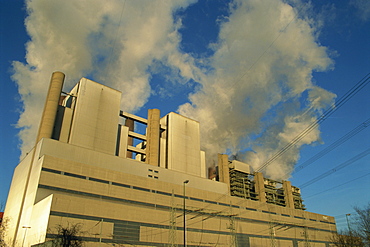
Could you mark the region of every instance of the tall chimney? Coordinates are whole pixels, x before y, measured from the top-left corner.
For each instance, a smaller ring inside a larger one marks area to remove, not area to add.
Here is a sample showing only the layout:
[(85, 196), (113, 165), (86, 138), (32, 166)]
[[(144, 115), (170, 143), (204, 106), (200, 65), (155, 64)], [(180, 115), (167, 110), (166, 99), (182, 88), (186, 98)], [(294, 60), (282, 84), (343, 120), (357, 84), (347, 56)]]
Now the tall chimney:
[(54, 72), (52, 75), (47, 96), (39, 128), (37, 137), (36, 142), (37, 143), (43, 138), (51, 138), (52, 136), (56, 116), (60, 97), (62, 90), (63, 85), (65, 76), (63, 72)]
[(147, 140), (146, 159), (146, 163), (156, 166), (159, 166), (159, 162), (160, 142), (160, 110), (158, 109), (149, 109), (148, 112), (148, 117), (147, 136)]

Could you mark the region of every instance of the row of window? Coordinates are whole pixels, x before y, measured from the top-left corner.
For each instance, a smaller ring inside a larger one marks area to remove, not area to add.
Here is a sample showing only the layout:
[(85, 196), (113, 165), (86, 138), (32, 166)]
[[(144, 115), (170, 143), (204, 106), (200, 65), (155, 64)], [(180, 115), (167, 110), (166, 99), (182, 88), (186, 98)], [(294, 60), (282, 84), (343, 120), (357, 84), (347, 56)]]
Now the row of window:
[[(155, 242), (150, 242), (140, 241), (140, 236), (147, 236), (152, 234), (152, 232), (147, 230), (142, 230), (142, 227), (148, 227), (168, 231), (170, 226), (161, 224), (155, 224), (143, 222), (126, 221), (108, 218), (104, 218), (104, 222), (110, 222), (114, 224), (113, 233), (113, 239), (109, 238), (102, 238), (101, 241), (105, 243), (127, 244), (131, 246), (163, 246), (163, 243)], [(250, 246), (250, 237), (257, 238), (268, 238), (271, 236), (240, 233), (236, 233), (236, 241), (239, 246)], [(101, 221), (103, 218), (84, 215), (51, 211), (51, 215), (71, 218), (97, 221)], [(203, 229), (205, 228), (200, 229), (189, 227), (188, 226), (187, 231), (209, 234), (225, 235), (229, 236), (231, 232), (217, 230)], [(280, 240), (293, 241), (293, 246), (298, 246), (297, 241), (303, 241), (303, 239), (276, 236), (275, 239)], [(101, 238), (89, 238), (83, 237), (83, 241), (98, 242)], [(326, 241), (311, 240), (310, 243), (318, 243), (329, 244)], [(53, 238), (58, 237), (49, 233), (46, 237)], [(200, 245), (187, 244), (187, 246), (195, 247)], [(177, 227), (177, 231), (182, 231), (183, 227)], [(164, 233), (163, 232), (155, 231), (156, 235)]]
[[(153, 190), (146, 188), (121, 183), (113, 182), (96, 178), (84, 176), (67, 172), (60, 171), (48, 168), (42, 167), (42, 171), (58, 174), (72, 177), (87, 180), (101, 183), (106, 184), (110, 184), (110, 185), (133, 189), (148, 192), (150, 192), (162, 195), (168, 196), (172, 196), (172, 194), (167, 192), (157, 190)], [(186, 199), (202, 202), (218, 205), (235, 208), (240, 208), (238, 205), (228, 204), (220, 202), (213, 201), (192, 197), (185, 197)], [(262, 213), (272, 214), (277, 215), (277, 214), (278, 213), (269, 211), (261, 210)], [(258, 211), (257, 209), (253, 208), (245, 207), (246, 210), (253, 211)], [(175, 194), (173, 194), (174, 197), (180, 198), (184, 198), (184, 197), (183, 195)], [(334, 224), (335, 226), (335, 223), (324, 221), (319, 221), (323, 223)], [(306, 219), (303, 217), (297, 216), (293, 216), (295, 218), (302, 219)], [(281, 216), (290, 217), (292, 216), (286, 214), (281, 214)], [(312, 219), (308, 219), (312, 221), (316, 221), (318, 220)]]
[[(157, 229), (154, 234), (158, 235), (164, 233), (157, 230), (169, 231), (170, 227), (169, 225), (146, 223), (147, 222), (128, 221), (108, 218), (104, 218), (104, 222), (110, 222), (114, 224), (113, 231), (113, 238), (107, 238), (103, 235), (102, 240), (98, 237), (93, 238), (91, 237), (82, 237), (84, 242), (101, 242), (109, 244), (126, 244), (132, 246), (163, 246), (163, 243), (155, 242), (150, 242), (140, 241), (140, 236), (148, 236), (152, 234), (152, 232), (148, 230), (144, 230), (140, 227), (145, 227)], [(99, 222), (103, 219), (99, 217), (77, 214), (73, 214), (61, 212), (51, 211), (50, 215), (75, 219), (91, 220)], [(268, 238), (271, 236), (241, 233), (236, 233), (236, 241), (239, 246), (250, 246), (250, 237), (257, 238)], [(187, 231), (208, 234), (224, 235), (229, 236), (231, 232), (217, 230), (203, 229), (205, 228), (200, 229), (189, 227), (188, 226)], [(275, 236), (276, 240), (281, 240), (292, 241), (293, 246), (298, 246), (298, 241), (304, 241), (304, 239)], [(319, 243), (328, 244), (328, 241), (311, 240), (310, 243)], [(47, 234), (46, 238), (56, 238), (57, 236), (53, 234)], [(195, 247), (201, 245), (193, 245), (189, 243), (187, 246)], [(177, 231), (182, 231), (183, 227), (177, 227)], [(165, 242), (168, 239), (164, 239)]]
[[(51, 186), (39, 184), (39, 188), (63, 192), (66, 193), (73, 194), (106, 200), (114, 201), (122, 203), (134, 204), (135, 205), (155, 208), (158, 209), (169, 210), (172, 208), (171, 207), (163, 205), (144, 202), (126, 199), (107, 196), (85, 192), (73, 190), (62, 188)], [(242, 217), (238, 216), (240, 217), (235, 217), (235, 219), (251, 222), (262, 223), (269, 223), (268, 221), (253, 219)], [(325, 229), (322, 229), (314, 227), (308, 227), (309, 229), (323, 231), (328, 232), (332, 232)], [(296, 227), (296, 225), (287, 223), (284, 225), (292, 227)], [(203, 212), (204, 215), (210, 215), (214, 216), (214, 214), (210, 213)], [(220, 215), (216, 215), (219, 217), (223, 217), (227, 218), (230, 216)], [(86, 216), (90, 218), (88, 219), (95, 220), (93, 219), (97, 217), (90, 216)], [(190, 213), (195, 211), (192, 210), (187, 210)], [(254, 209), (252, 210), (256, 211), (258, 210)], [(322, 222), (325, 223), (329, 223), (327, 222)]]

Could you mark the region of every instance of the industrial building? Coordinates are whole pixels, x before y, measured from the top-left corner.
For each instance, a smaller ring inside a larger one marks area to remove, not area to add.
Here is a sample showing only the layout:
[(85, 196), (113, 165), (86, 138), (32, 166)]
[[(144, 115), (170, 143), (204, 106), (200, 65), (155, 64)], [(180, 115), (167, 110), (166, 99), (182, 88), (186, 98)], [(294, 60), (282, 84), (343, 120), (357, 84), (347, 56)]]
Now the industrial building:
[[(81, 237), (86, 246), (264, 246), (307, 246), (328, 247), (331, 234), (337, 230), (333, 217), (305, 211), (299, 189), (291, 185), (289, 181), (274, 181), (263, 177), (262, 173), (252, 173), (248, 164), (237, 161), (229, 161), (226, 154), (218, 154), (217, 174), (213, 180), (208, 177), (204, 151), (200, 147), (199, 122), (172, 112), (162, 117), (157, 109), (149, 109), (147, 119), (120, 111), (121, 92), (84, 78), (68, 93), (62, 93), (64, 74), (56, 71), (52, 76), (35, 146), (15, 169), (4, 215), (9, 219), (8, 239), (15, 246), (42, 246), (57, 237), (56, 226), (68, 227), (74, 224), (81, 225)], [(140, 133), (138, 126), (145, 130)]]

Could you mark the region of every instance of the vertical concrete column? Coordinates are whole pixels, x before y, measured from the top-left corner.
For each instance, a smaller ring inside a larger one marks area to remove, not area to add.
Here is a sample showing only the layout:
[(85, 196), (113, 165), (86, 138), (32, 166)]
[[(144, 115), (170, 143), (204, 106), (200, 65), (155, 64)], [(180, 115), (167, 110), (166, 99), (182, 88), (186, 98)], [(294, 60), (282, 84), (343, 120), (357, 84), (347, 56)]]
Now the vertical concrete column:
[(295, 208), (294, 205), (293, 193), (291, 183), (290, 181), (283, 181), (283, 186), (284, 194), (286, 205), (286, 207), (291, 208)]
[(218, 169), (219, 181), (227, 184), (229, 188), (229, 193), (230, 191), (230, 177), (228, 161), (228, 156), (225, 154), (218, 154)]
[(59, 102), (64, 81), (65, 75), (61, 72), (54, 72), (52, 75), (47, 96), (39, 128), (37, 137), (36, 142), (39, 142), (43, 138), (51, 138), (52, 136), (56, 116)]
[[(127, 126), (129, 131), (134, 131), (134, 120), (129, 118), (126, 118), (125, 122), (125, 126)], [(132, 137), (128, 137), (127, 144), (128, 145), (133, 146), (133, 139)], [(132, 158), (132, 153), (131, 151), (127, 151), (126, 157), (128, 158)]]
[[(36, 144), (42, 139), (43, 138), (51, 138), (52, 136), (55, 121), (60, 98), (65, 76), (63, 72), (54, 72), (52, 75), (44, 108), (36, 140)], [(19, 229), (21, 229), (20, 224), (25, 208), (25, 202), (32, 170), (35, 156), (36, 149), (36, 145), (33, 149), (31, 158), (26, 179), (21, 202), (20, 203), (19, 212), (15, 227), (15, 229), (12, 246), (16, 246), (16, 242), (20, 239)]]
[(260, 172), (255, 172), (254, 176), (255, 186), (256, 193), (258, 194), (259, 201), (262, 202), (266, 202), (266, 196), (264, 182), (264, 178), (262, 173)]
[(147, 132), (146, 137), (147, 135), (146, 157), (146, 163), (156, 166), (159, 166), (160, 140), (160, 110), (158, 109), (149, 109), (148, 112), (148, 121)]

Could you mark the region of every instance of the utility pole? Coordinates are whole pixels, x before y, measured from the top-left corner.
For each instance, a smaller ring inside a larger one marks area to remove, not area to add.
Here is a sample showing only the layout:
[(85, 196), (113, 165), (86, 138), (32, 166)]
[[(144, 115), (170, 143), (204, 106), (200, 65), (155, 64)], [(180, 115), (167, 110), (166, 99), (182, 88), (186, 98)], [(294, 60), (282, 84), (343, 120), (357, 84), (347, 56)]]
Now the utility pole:
[(305, 238), (304, 243), (304, 247), (310, 247), (310, 243), (309, 239), (308, 228), (306, 224), (304, 224), (304, 240)]
[(169, 246), (172, 247), (177, 247), (176, 234), (177, 229), (176, 226), (176, 212), (174, 200), (174, 192), (172, 189), (171, 203), (170, 220), (170, 224), (169, 231), (170, 229), (169, 238)]
[(228, 228), (230, 229), (230, 247), (237, 247), (236, 229), (235, 226), (235, 218), (232, 214), (230, 217), (230, 224)]
[[(228, 229), (230, 230), (230, 247), (237, 247), (236, 229), (235, 224), (235, 216), (232, 212), (231, 201), (230, 203), (230, 214), (228, 215), (229, 219), (229, 225)], [(216, 215), (220, 215), (219, 213)]]
[(276, 242), (275, 235), (274, 223), (271, 221), (269, 222), (270, 234), (270, 245), (271, 247), (275, 247), (277, 246)]

